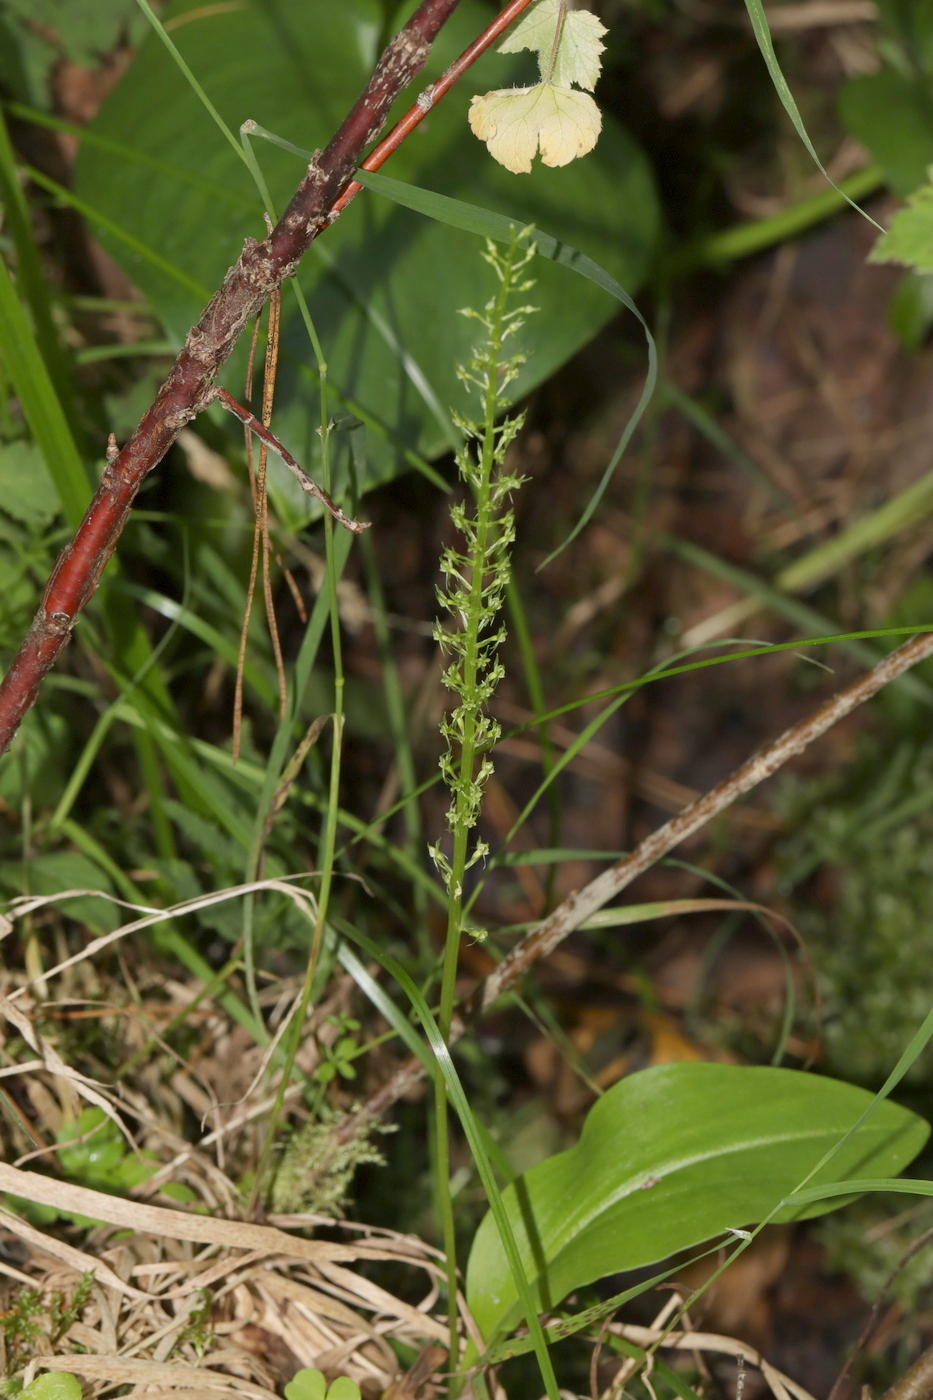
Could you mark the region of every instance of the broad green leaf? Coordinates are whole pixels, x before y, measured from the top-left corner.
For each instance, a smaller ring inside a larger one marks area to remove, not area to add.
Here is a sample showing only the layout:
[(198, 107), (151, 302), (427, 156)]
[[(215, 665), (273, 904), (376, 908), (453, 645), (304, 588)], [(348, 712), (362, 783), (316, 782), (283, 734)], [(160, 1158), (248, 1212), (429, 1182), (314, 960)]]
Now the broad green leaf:
[(883, 168), (887, 179), (895, 193), (904, 198), (925, 181), (926, 171), (933, 155), (933, 83), (887, 69), (880, 72), (851, 79), (842, 88), (839, 101), (840, 116), (848, 129), (870, 152), (873, 160)]
[[(454, 367), (471, 353), (473, 330), (458, 309), (488, 300), (488, 272), (472, 234), (435, 226), (364, 191), (310, 252), (299, 273), (328, 361), (331, 384), (367, 416), (367, 486), (404, 468), (413, 450), (426, 458), (447, 450), (457, 439), (449, 411), (469, 408)], [(247, 171), (213, 123), (157, 38), (150, 36), (96, 118), (91, 133), (138, 153), (138, 161), (85, 144), (78, 156), (77, 197), (197, 283), (215, 288), (248, 235), (263, 236), (262, 208)], [(234, 7), (202, 6), (199, 0), (175, 0), (161, 16), (179, 50), (218, 111), (234, 131), (248, 118), (302, 148), (313, 149), (327, 140), (359, 94), (375, 57), (383, 10), (376, 0), (310, 0), (298, 7), (285, 0), (246, 0)], [(497, 166), (470, 133), (466, 115), (473, 84), (455, 88), (391, 159), (392, 174), (542, 227), (595, 259), (631, 291), (643, 278), (658, 230), (657, 203), (649, 167), (631, 138), (608, 119), (597, 151), (584, 165), (534, 171), (519, 182)], [(547, 376), (616, 313), (615, 302), (558, 266), (536, 265), (533, 300), (542, 309), (516, 347), (530, 357), (513, 391), (518, 398)], [(287, 297), (276, 411), (276, 430), (304, 467), (315, 474), (318, 448), (314, 361), (305, 332)], [(169, 335), (179, 343), (202, 308), (189, 290), (102, 228), (99, 237), (157, 311)], [(478, 0), (463, 0), (440, 37), (418, 86), (431, 82), (488, 21), (488, 9)], [(256, 148), (279, 213), (303, 174), (302, 161), (280, 148)], [(499, 86), (528, 62), (490, 53), (471, 71), (477, 85)], [(270, 462), (271, 484), (295, 521), (314, 509)], [(241, 393), (245, 347), (222, 374), (232, 392)]]
[(882, 235), (869, 254), (869, 262), (899, 262), (926, 273), (933, 272), (933, 184), (927, 183), (916, 190), (908, 197), (907, 206), (894, 214), (887, 232)]
[[(0, 892), (13, 897), (27, 893), (39, 896), (52, 896), (74, 889), (112, 893), (112, 884), (100, 867), (84, 855), (74, 852), (63, 851), (40, 854), (25, 867), (22, 862), (0, 862)], [(93, 896), (78, 896), (56, 902), (56, 907), (72, 918), (86, 923), (96, 930), (111, 931), (120, 921), (118, 910), (109, 900)]]
[[(853, 1086), (792, 1070), (677, 1062), (630, 1075), (607, 1092), (590, 1111), (578, 1145), (537, 1165), (502, 1193), (525, 1269), (541, 1309), (557, 1305), (571, 1290), (613, 1273), (642, 1267), (725, 1232), (762, 1221), (798, 1187), (829, 1150), (836, 1146), (872, 1103), (872, 1094)], [(914, 1113), (884, 1100), (808, 1185), (851, 1178), (893, 1177), (915, 1157), (928, 1137), (929, 1126)], [(491, 1215), (485, 1218), (476, 1235), (466, 1271), (467, 1301), (487, 1343), (513, 1326), (521, 1314), (511, 1276)], [(809, 1205), (797, 1214), (819, 1214), (839, 1202)], [(797, 1218), (787, 1209), (778, 1218)]]

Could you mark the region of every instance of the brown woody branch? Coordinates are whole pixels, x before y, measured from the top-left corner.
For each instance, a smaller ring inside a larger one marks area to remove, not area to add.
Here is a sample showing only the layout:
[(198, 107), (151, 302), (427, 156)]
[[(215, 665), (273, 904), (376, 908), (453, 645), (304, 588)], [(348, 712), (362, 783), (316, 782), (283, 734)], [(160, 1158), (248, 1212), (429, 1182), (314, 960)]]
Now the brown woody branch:
[(885, 1391), (880, 1400), (930, 1400), (933, 1395), (933, 1347), (929, 1347), (921, 1354), (906, 1373)]
[[(756, 753), (719, 784), (681, 810), (624, 857), (582, 889), (570, 895), (552, 914), (527, 933), (455, 1014), (450, 1033), (451, 1044), (504, 993), (514, 987), (533, 964), (553, 951), (566, 937), (679, 844), (779, 770), (835, 724), (921, 660), (933, 656), (933, 632), (917, 635), (880, 661), (874, 668), (822, 704), (815, 712)], [(360, 1120), (379, 1117), (418, 1083), (425, 1071), (420, 1060), (412, 1055), (364, 1105), (341, 1124), (340, 1138), (351, 1136)]]
[[(239, 258), (191, 331), (156, 399), (123, 449), (109, 455), (101, 482), (72, 541), (60, 555), (31, 626), (0, 686), (0, 754), (7, 749), (25, 713), (34, 704), (42, 679), (65, 647), (76, 619), (93, 594), (120, 535), (143, 479), (162, 459), (182, 428), (209, 404), (215, 395), (214, 379), (246, 325), (257, 315), (271, 292), (293, 273), (313, 240), (336, 218), (338, 199), (347, 188), (364, 149), (375, 140), (394, 101), (422, 67), (433, 42), (460, 0), (424, 0), (387, 47), (361, 96), (326, 148), (313, 160), (280, 221), (263, 242), (248, 237)], [(531, 0), (513, 0), (468, 50), (470, 63)], [(394, 150), (408, 130), (393, 131)], [(457, 75), (469, 64), (460, 60)], [(421, 115), (433, 103), (421, 103)]]

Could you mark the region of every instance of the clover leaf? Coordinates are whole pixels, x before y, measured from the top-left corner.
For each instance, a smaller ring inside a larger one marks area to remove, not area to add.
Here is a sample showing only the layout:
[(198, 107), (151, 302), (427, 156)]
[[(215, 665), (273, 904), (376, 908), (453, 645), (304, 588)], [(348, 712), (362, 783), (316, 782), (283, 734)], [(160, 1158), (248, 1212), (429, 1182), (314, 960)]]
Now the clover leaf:
[(304, 1368), (298, 1371), (284, 1389), (285, 1400), (361, 1400), (361, 1393), (358, 1384), (349, 1377), (337, 1377), (328, 1388), (326, 1378), (320, 1370)]

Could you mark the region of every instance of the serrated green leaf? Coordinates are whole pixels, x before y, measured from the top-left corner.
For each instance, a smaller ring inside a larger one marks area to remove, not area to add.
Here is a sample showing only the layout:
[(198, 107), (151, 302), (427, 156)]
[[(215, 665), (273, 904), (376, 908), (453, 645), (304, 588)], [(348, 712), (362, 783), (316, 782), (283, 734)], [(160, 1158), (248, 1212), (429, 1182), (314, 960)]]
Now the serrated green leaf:
[(869, 261), (877, 263), (898, 262), (922, 272), (933, 272), (933, 184), (927, 183), (908, 196), (907, 206), (894, 214), (888, 229), (877, 241), (869, 255)]
[(15, 441), (0, 446), (0, 509), (15, 520), (36, 526), (44, 526), (52, 521), (61, 508), (58, 493), (46, 466), (43, 454), (35, 443)]
[(594, 100), (587, 93), (543, 82), (530, 88), (495, 90), (473, 99), (469, 114), (470, 127), (476, 137), (485, 143), (491, 156), (512, 173), (530, 173), (534, 156), (540, 152), (542, 164), (553, 168), (566, 166), (575, 159), (592, 151), (601, 130), (601, 114)]
[[(854, 1086), (794, 1070), (677, 1062), (630, 1075), (607, 1092), (590, 1111), (578, 1144), (529, 1170), (502, 1194), (529, 1281), (541, 1309), (557, 1305), (570, 1291), (612, 1273), (642, 1267), (729, 1230), (760, 1222), (798, 1187), (829, 1150), (837, 1146), (871, 1104), (874, 1096)], [(885, 1100), (821, 1170), (815, 1181), (894, 1176), (912, 1160), (929, 1136), (929, 1126), (914, 1113)], [(491, 1215), (485, 1218), (476, 1234), (466, 1273), (467, 1301), (487, 1343), (511, 1327), (521, 1316), (515, 1288)], [(800, 1212), (817, 1215), (839, 1203), (821, 1202)], [(795, 1218), (788, 1210), (775, 1218)]]
[(592, 92), (598, 78), (601, 66), (601, 55), (605, 47), (601, 38), (608, 31), (595, 14), (588, 11), (565, 10), (559, 36), (556, 30), (561, 17), (561, 0), (540, 0), (507, 34), (498, 51), (508, 53), (531, 50), (537, 53), (541, 77), (565, 88), (575, 84)]

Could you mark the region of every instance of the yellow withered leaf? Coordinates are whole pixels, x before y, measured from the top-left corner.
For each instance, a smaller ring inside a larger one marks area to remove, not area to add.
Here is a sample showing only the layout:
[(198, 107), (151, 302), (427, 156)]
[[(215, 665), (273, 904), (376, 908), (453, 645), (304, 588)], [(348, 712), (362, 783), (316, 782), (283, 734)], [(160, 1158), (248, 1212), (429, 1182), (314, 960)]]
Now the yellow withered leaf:
[(530, 88), (497, 90), (472, 99), (469, 115), (470, 126), (476, 136), (485, 142), (493, 158), (514, 173), (530, 173), (533, 158), (539, 151), (544, 165), (559, 167), (587, 153), (595, 146), (602, 124), (599, 109), (588, 93), (543, 82)]
[(468, 120), (475, 135), (486, 143), (492, 157), (514, 173), (528, 173), (537, 152), (547, 166), (562, 166), (594, 149), (601, 127), (601, 115), (589, 92), (594, 88), (600, 70), (605, 28), (593, 13), (568, 9), (568, 0), (538, 0), (499, 46), (500, 53), (530, 49), (537, 54), (541, 82), (531, 87), (497, 90), (472, 99)]

